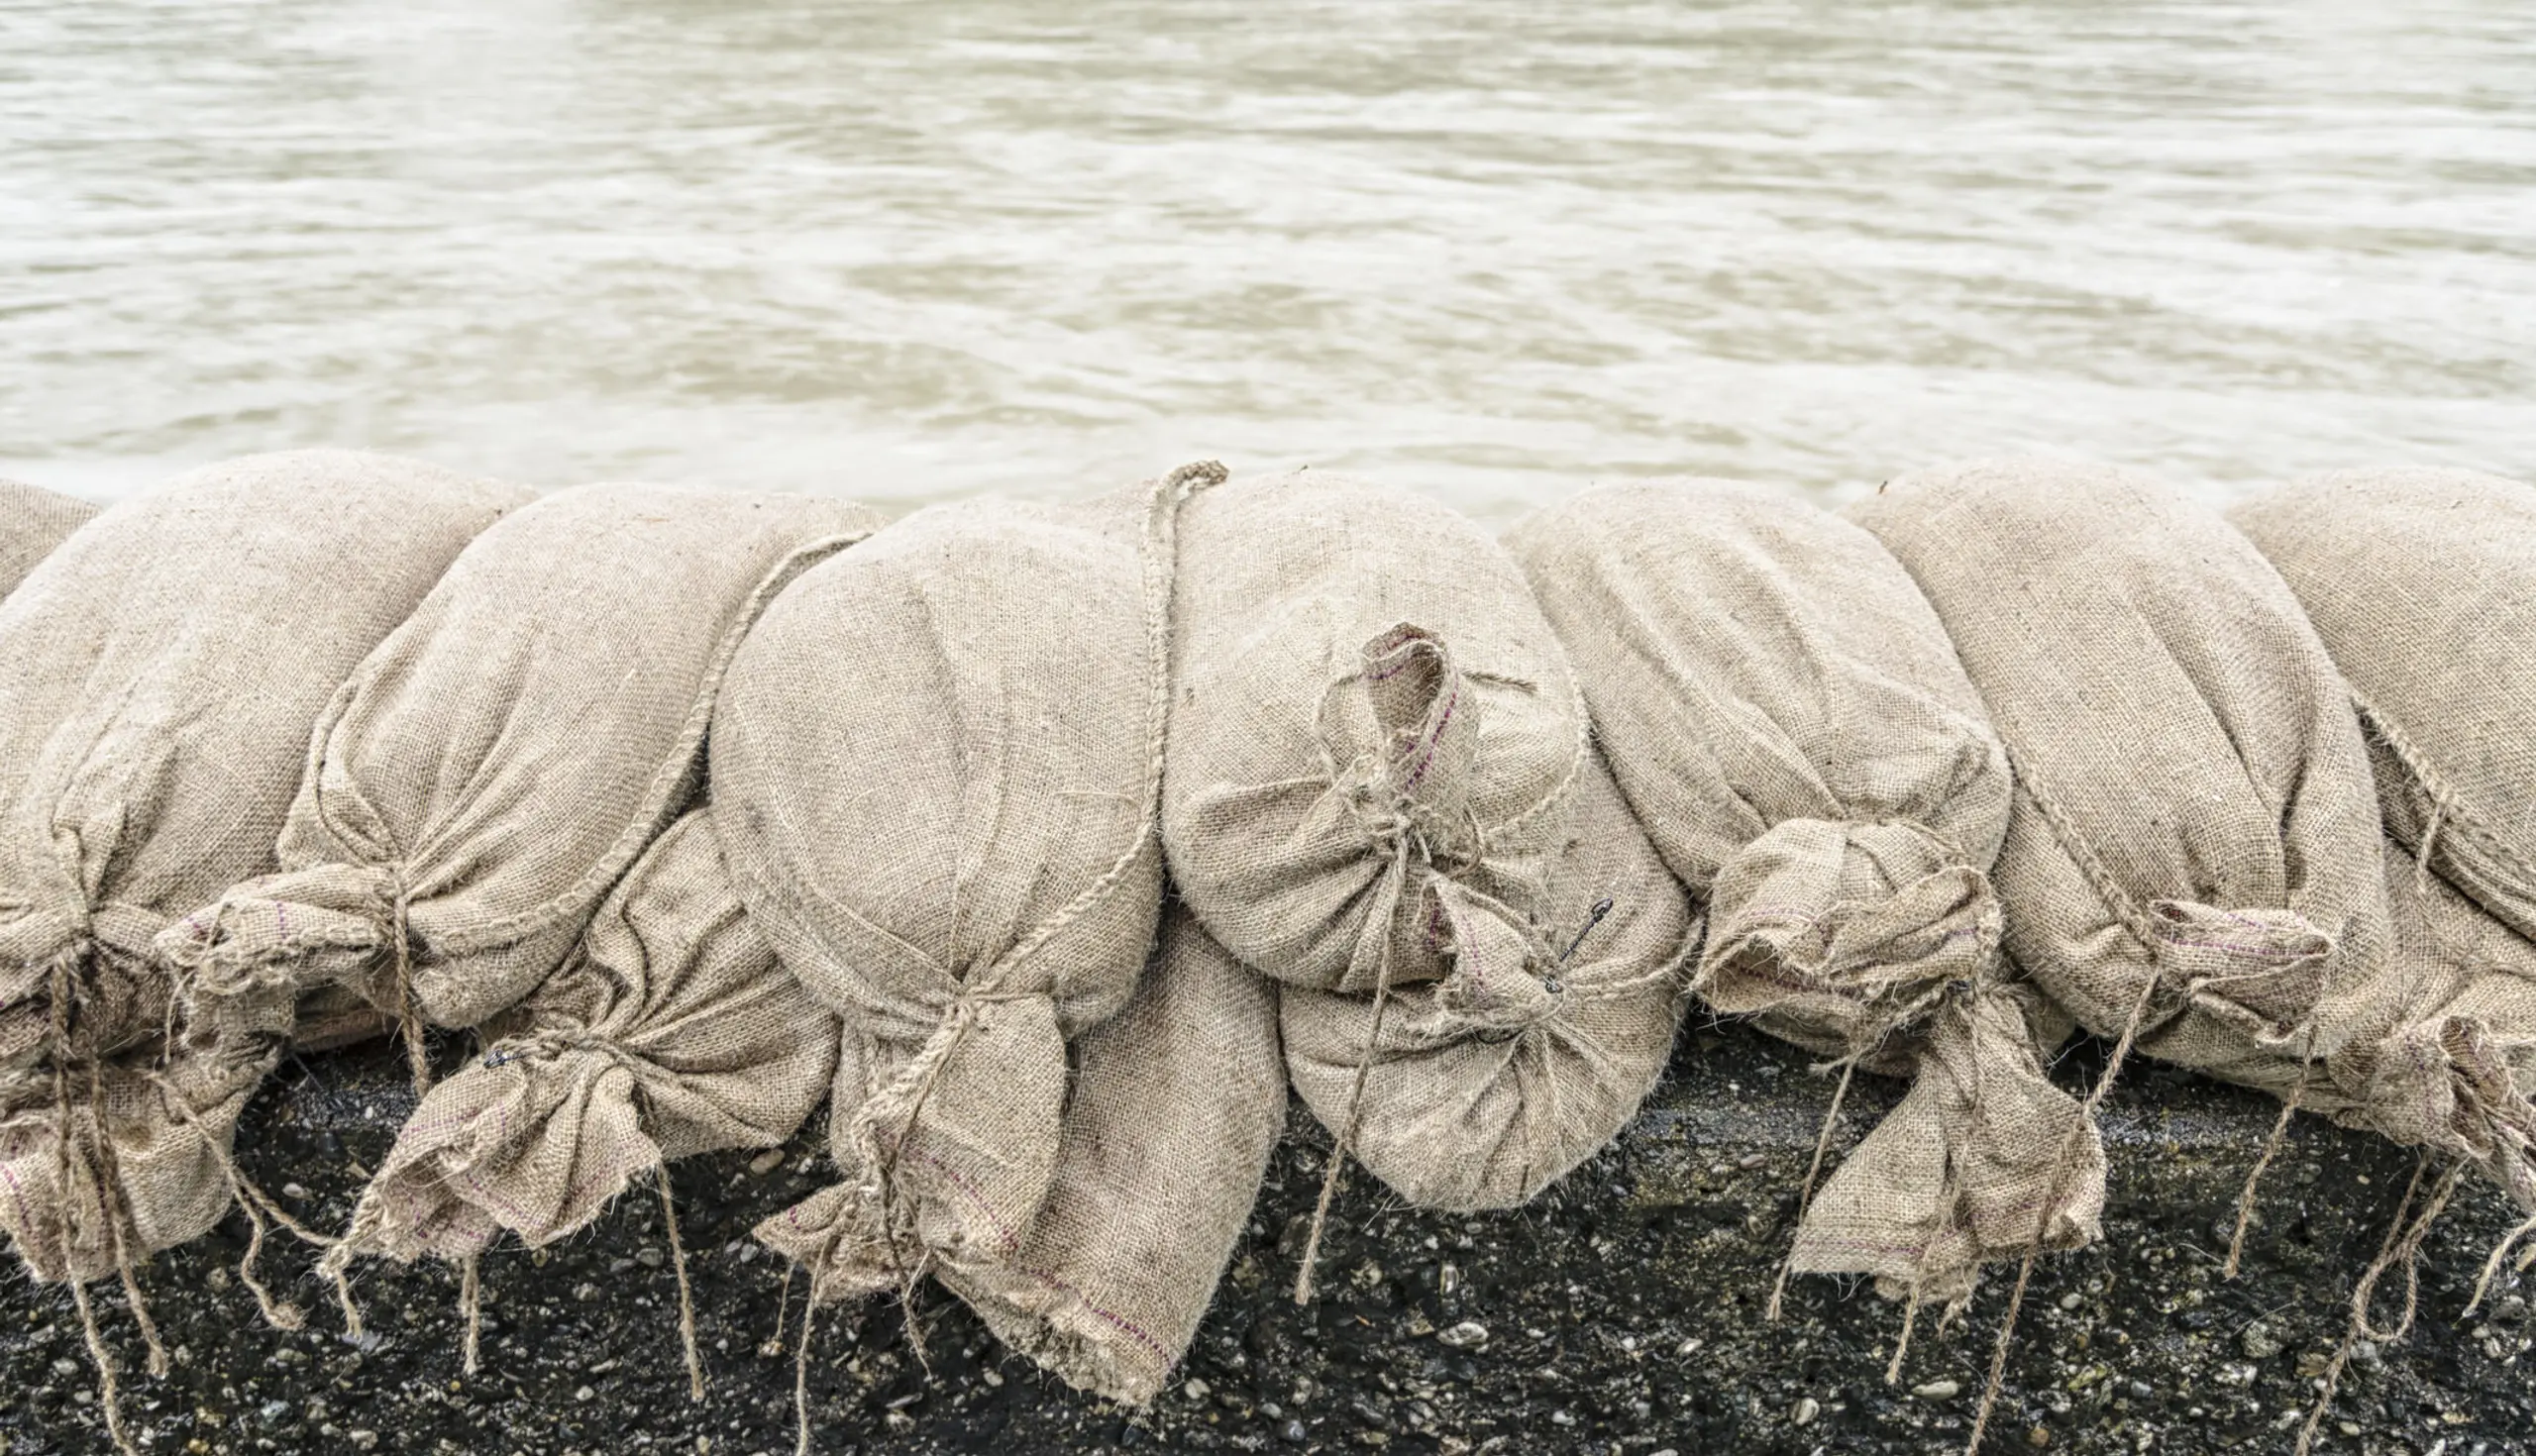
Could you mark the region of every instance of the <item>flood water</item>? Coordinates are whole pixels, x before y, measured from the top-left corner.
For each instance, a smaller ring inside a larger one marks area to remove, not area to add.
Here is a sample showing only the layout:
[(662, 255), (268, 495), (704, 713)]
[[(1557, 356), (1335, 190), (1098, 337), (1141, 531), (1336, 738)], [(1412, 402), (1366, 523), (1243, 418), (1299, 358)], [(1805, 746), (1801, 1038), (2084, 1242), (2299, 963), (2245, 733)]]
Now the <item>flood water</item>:
[(1517, 4), (1475, 0), (935, 0), (752, 4), (674, 0), (0, 0), (0, 472), (107, 496), (205, 459), (310, 443), (368, 445), (547, 484), (633, 476), (818, 488), (898, 503), (989, 489), (1073, 492), (1213, 455), (1241, 469), (1306, 463), (1380, 473), (1498, 520), (1598, 478), (1702, 471), (1843, 490), (1949, 458), (2027, 450), (2136, 465), (2221, 492), (2324, 467), (2412, 460), (2536, 475), (2536, 22), (2524, 0), (2234, 3)]

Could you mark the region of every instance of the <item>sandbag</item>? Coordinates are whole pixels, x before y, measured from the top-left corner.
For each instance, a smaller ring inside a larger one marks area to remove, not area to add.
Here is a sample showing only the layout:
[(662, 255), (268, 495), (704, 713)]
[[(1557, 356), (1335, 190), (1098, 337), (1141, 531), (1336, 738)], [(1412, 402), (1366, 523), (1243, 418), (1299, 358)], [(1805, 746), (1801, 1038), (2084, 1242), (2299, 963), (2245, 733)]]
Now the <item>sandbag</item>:
[(2452, 1167), (2478, 1169), (2523, 1210), (2536, 1211), (2536, 1109), (2527, 1092), (2536, 1086), (2536, 944), (2435, 874), (2426, 874), (2400, 842), (2386, 844), (2386, 883), (2395, 940), (2389, 976), (2401, 986), (2397, 1022), (2386, 1034), (2347, 1047), (2329, 1076), (2311, 1074), (2302, 1102), (2346, 1125), (2375, 1130), (2404, 1144), (2442, 1154)]
[(152, 939), (169, 920), (229, 884), (265, 870), (304, 762), (310, 724), (358, 663), (411, 611), (469, 540), (527, 497), (526, 491), (385, 457), (314, 452), (249, 458), (195, 471), (98, 516), (38, 567), (0, 606), (0, 1055), (17, 1090), (0, 1124), (0, 1175), (14, 1190), (0, 1216), (38, 1278), (87, 1281), (205, 1230), (232, 1200), (228, 1140), (270, 1047), (264, 1037), (200, 1027), (163, 1046), (170, 990)]
[(795, 575), (858, 539), (878, 522), (867, 508), (811, 496), (610, 483), (558, 491), (515, 513), (472, 545), (410, 619), (364, 661), (315, 726), (296, 799), (278, 837), (279, 872), (231, 886), (160, 935), (161, 952), (186, 973), (194, 1016), (279, 1020), (293, 1001), (327, 986), (351, 986), (377, 1007), (444, 1027), (473, 1027), (519, 1000), (562, 964), (605, 894), (692, 792), (702, 768), (701, 744), (724, 673), (759, 611)]
[(1250, 967), (1290, 986), (1356, 994), (1437, 981), (1452, 973), (1485, 979), (1532, 976), (1532, 938), (1553, 858), (1565, 844), (1586, 739), (1586, 717), (1564, 655), (1504, 549), (1438, 502), (1316, 471), (1233, 483), (1193, 502), (1184, 531), (1184, 566), (1175, 610), (1174, 686), (1163, 830), (1175, 884), (1208, 930)]
[(1141, 1405), (1159, 1394), (1193, 1339), (1254, 1202), (1286, 1116), (1286, 1077), (1278, 1045), (1276, 988), (1242, 968), (1180, 907), (1166, 910), (1158, 946), (1128, 1006), (1081, 1038), (1052, 1190), (1009, 1262), (944, 1278), (1003, 1341), (1083, 1392)]
[(1067, 1043), (1125, 1005), (1153, 942), (1163, 880), (1152, 820), (1159, 784), (1174, 519), (1181, 494), (1220, 472), (1193, 466), (1154, 485), (1078, 507), (969, 501), (921, 510), (799, 577), (770, 608), (734, 663), (711, 744), (714, 820), (741, 895), (789, 968), (846, 1023), (830, 1136), (842, 1181), (759, 1226), (762, 1240), (808, 1268), (817, 1300), (890, 1290), (928, 1270), (969, 1278), (1009, 1262), (1055, 1182), (1068, 1083)]
[(1518, 930), (1529, 953), (1523, 960), (1469, 957), (1441, 980), (1395, 988), (1380, 997), (1284, 986), (1280, 997), (1287, 1066), (1300, 1097), (1367, 1169), (1415, 1205), (1457, 1210), (1509, 1207), (1528, 1200), (1611, 1142), (1661, 1077), (1688, 994), (1687, 959), (1697, 946), (1698, 922), (1687, 897), (1635, 821), (1599, 756), (1589, 750), (1537, 907)]
[(2018, 797), (1993, 877), (2006, 905), (2009, 953), (2089, 1029), (2118, 1040), (2134, 1030), (2139, 1051), (2284, 1095), (2312, 1062), (2353, 1094), (2365, 1091), (2365, 1072), (2335, 1059), (2392, 1029), (2403, 1012), (2401, 979), (2390, 973), (2391, 936), (2375, 792), (2361, 732), (2334, 665), (2282, 580), (2225, 520), (2161, 483), (2116, 469), (2011, 461), (1907, 476), (1857, 505), (1855, 515), (1909, 570), (1942, 619), (2012, 759)]
[(733, 889), (706, 810), (698, 806), (676, 821), (610, 892), (564, 968), (482, 1029), (483, 1054), (425, 1095), (360, 1200), (344, 1248), (407, 1261), (426, 1255), (457, 1261), (478, 1254), (505, 1228), (534, 1248), (587, 1227), (615, 1196), (671, 1160), (725, 1148), (776, 1146), (786, 1141), (826, 1095), (835, 1064), (837, 1024), (784, 969)]
[(93, 504), (27, 484), (0, 478), (0, 597), (7, 596), (42, 560), (99, 511)]
[(2102, 1148), (2075, 1101), (2045, 1078), (2040, 1060), (2069, 1029), (2000, 960), (2002, 912), (1987, 876), (2008, 826), (2012, 785), (2006, 757), (1939, 620), (1901, 566), (1865, 531), (1784, 492), (1722, 480), (1598, 489), (1521, 523), (1507, 538), (1574, 663), (1604, 756), (1664, 864), (1708, 906), (1709, 931), (1692, 986), (1708, 1003), (1832, 1060), (1844, 1073), (1856, 1067), (1915, 1079), (1910, 1093), (1806, 1205), (1789, 1265), (1797, 1271), (1873, 1274), (1887, 1295), (1953, 1302), (1968, 1298), (1980, 1262), (2092, 1241), (2102, 1200)]
[(2536, 487), (2459, 469), (2397, 469), (2328, 475), (2262, 495), (2235, 508), (2229, 517), (2284, 576), (2351, 688), (2368, 732), (2381, 815), (2395, 840), (2523, 935), (2536, 937)]

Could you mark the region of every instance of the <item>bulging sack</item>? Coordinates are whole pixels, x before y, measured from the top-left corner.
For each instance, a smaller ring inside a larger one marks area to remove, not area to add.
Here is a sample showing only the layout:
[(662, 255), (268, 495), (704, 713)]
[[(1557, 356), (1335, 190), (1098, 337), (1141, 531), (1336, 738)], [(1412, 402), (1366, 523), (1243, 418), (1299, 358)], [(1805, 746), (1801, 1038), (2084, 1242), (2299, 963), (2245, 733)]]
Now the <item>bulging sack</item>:
[(2536, 945), (2436, 875), (2425, 874), (2403, 844), (2387, 844), (2385, 880), (2396, 936), (2390, 975), (2402, 986), (2395, 1025), (2382, 1036), (2347, 1047), (2329, 1076), (2310, 1074), (2303, 1102), (2349, 1126), (2375, 1130), (2400, 1143), (2445, 1155), (2453, 1169), (2477, 1168), (2523, 1210), (2536, 1211), (2536, 1108), (2526, 1093), (2536, 1083)]
[(2536, 488), (2463, 470), (2413, 469), (2325, 475), (2241, 504), (2230, 517), (2283, 575), (2348, 682), (2366, 730), (2388, 846), (2388, 881), (2403, 964), (2405, 1022), (2370, 1058), (2366, 1096), (2336, 1113), (2479, 1167), (2523, 1207), (2536, 1208), (2530, 1146), (2536, 1120), (2525, 1091), (2536, 1083)]
[(5, 598), (46, 556), (96, 514), (99, 508), (87, 502), (15, 481), (0, 480), (0, 598)]
[(2286, 1095), (2307, 1062), (2331, 1069), (2345, 1048), (2383, 1034), (2400, 1014), (2375, 794), (2362, 736), (2336, 669), (2283, 581), (2225, 520), (2159, 483), (2113, 469), (2013, 461), (1930, 472), (1896, 481), (1854, 513), (1910, 571), (1945, 624), (2008, 750), (2017, 780), (2018, 799), (1993, 877), (2006, 902), (2009, 953), (2088, 1028), (2168, 1061)]
[(2002, 911), (1987, 876), (2009, 825), (2012, 781), (2005, 753), (1937, 617), (1902, 567), (1865, 531), (1783, 492), (1734, 482), (1699, 480), (1602, 488), (1520, 524), (1508, 539), (1577, 669), (1605, 759), (1663, 862), (1708, 907), (1709, 931), (1692, 986), (1702, 997), (1841, 1066), (1913, 1078), (1912, 1092), (1807, 1203), (1789, 1265), (1803, 1272), (1873, 1274), (1887, 1295), (1955, 1302), (1968, 1298), (1980, 1263), (2043, 1247), (2076, 1247), (2095, 1239), (2104, 1184), (2101, 1145), (2077, 1102), (2045, 1078), (2040, 1060), (2068, 1030), (2001, 961)]
[(1455, 1210), (1508, 1207), (1527, 1201), (1610, 1142), (1633, 1116), (1663, 1071), (1688, 994), (1685, 960), (1697, 945), (1698, 921), (1686, 896), (1637, 824), (1599, 757), (1589, 750), (1537, 908), (1519, 930), (1528, 953), (1521, 962), (1492, 955), (1455, 963), (1443, 979), (1391, 989), (1378, 997), (1285, 986), (1279, 991), (1287, 1066), (1299, 1094), (1357, 1160), (1414, 1204)]
[(1194, 466), (1153, 486), (1078, 507), (972, 501), (924, 509), (801, 576), (769, 610), (735, 662), (711, 745), (714, 819), (741, 894), (790, 969), (846, 1023), (830, 1137), (844, 1181), (760, 1226), (761, 1239), (810, 1269), (816, 1299), (883, 1292), (930, 1269), (965, 1278), (1009, 1262), (1056, 1180), (1071, 1040), (1125, 1004), (1153, 942), (1163, 876), (1152, 824), (1159, 778), (1176, 502), (1219, 468)]
[(363, 657), (410, 613), (469, 540), (528, 497), (525, 491), (380, 456), (316, 452), (249, 458), (195, 471), (98, 516), (38, 567), (0, 608), (0, 1056), (13, 1090), (0, 1135), (0, 1173), (17, 1191), (0, 1215), (38, 1278), (89, 1280), (207, 1229), (232, 1198), (227, 1150), (237, 1114), (265, 1068), (270, 1037), (195, 1027), (163, 1047), (170, 980), (152, 943), (171, 917), (272, 865), (272, 849), (304, 765), (310, 724)]
[(777, 1146), (789, 1138), (825, 1096), (835, 1067), (837, 1024), (788, 974), (741, 904), (703, 807), (680, 817), (609, 893), (565, 967), (483, 1029), (484, 1054), (426, 1094), (363, 1196), (344, 1244), (348, 1252), (462, 1260), (479, 1253), (506, 1228), (532, 1248), (585, 1227), (642, 1174), (662, 1179), (667, 1161), (726, 1148)]
[(1159, 1394), (1194, 1337), (1253, 1204), (1286, 1116), (1286, 1074), (1279, 1050), (1276, 990), (1217, 946), (1182, 907), (1166, 910), (1158, 946), (1128, 1006), (1081, 1038), (1053, 1188), (1008, 1263), (944, 1277), (1002, 1340), (1083, 1392), (1141, 1405)]
[(1227, 485), (1193, 503), (1185, 525), (1163, 828), (1175, 884), (1209, 931), (1253, 969), (1291, 986), (1356, 994), (1436, 981), (1449, 974), (1524, 977), (1552, 860), (1564, 845), (1586, 742), (1586, 719), (1565, 657), (1507, 553), (1466, 521), (1425, 497), (1311, 471)]
[[(517, 512), (473, 544), (408, 621), (373, 651), (328, 706), (305, 750), (305, 775), (277, 840), (280, 872), (235, 884), (163, 932), (159, 948), (186, 975), (196, 1017), (285, 1019), (291, 1002), (327, 987), (350, 986), (389, 1013), (446, 1027), (474, 1027), (522, 998), (566, 959), (602, 898), (691, 794), (702, 771), (702, 741), (723, 675), (759, 611), (796, 574), (850, 545), (878, 523), (868, 508), (809, 496), (607, 483), (558, 491)], [(408, 1034), (422, 1081), (419, 1028)]]
[(2328, 475), (2269, 493), (2236, 507), (2229, 517), (2284, 576), (2350, 686), (2368, 730), (2381, 814), (2391, 836), (2523, 936), (2536, 936), (2536, 486), (2458, 469), (2400, 469)]

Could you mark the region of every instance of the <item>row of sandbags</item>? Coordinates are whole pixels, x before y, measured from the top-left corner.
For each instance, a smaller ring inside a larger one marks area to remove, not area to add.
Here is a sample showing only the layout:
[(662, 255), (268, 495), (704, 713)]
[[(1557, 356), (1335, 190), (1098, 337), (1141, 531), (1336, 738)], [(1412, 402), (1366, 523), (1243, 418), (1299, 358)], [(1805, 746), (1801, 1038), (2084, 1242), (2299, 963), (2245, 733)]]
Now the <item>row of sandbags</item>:
[(2536, 1074), (2536, 628), (2527, 488), (2455, 471), (2325, 479), (2218, 516), (2139, 476), (2029, 462), (1897, 480), (1843, 519), (1784, 493), (1708, 481), (1593, 490), (1495, 541), (1425, 498), (1316, 474), (1225, 483), (1211, 466), (1072, 507), (962, 502), (896, 522), (813, 497), (595, 485), (543, 496), (379, 458), (302, 454), (216, 467), (103, 514), (0, 486), (0, 569), (53, 552), (0, 601), (0, 1216), (36, 1275), (84, 1287), (242, 1208), (258, 1239), (286, 1216), (231, 1161), (237, 1114), (284, 1049), (401, 1027), (424, 1083), (423, 1027), (474, 1029), (478, 1054), (426, 1093), (345, 1231), (304, 1229), (340, 1281), (361, 1254), (473, 1260), (505, 1229), (537, 1244), (574, 1232), (672, 1157), (783, 1141), (825, 1100), (838, 1182), (761, 1227), (827, 1300), (940, 1278), (1014, 1345), (1087, 1390), (1141, 1402), (1183, 1353), (1255, 1195), (1291, 1083), (1351, 1158), (1417, 1203), (1464, 1209), (1522, 1202), (1610, 1141), (1655, 1082), (1691, 991), (1851, 1071), (1911, 1078), (1904, 1101), (1808, 1196), (1790, 1267), (1873, 1276), (1896, 1297), (1960, 1304), (1983, 1262), (2091, 1241), (2104, 1181), (2091, 1110), (2042, 1074), (2077, 1022), (2136, 1051), (2255, 1086), (2439, 1156), (2432, 1211), (2470, 1167), (2536, 1207), (2524, 1080)]

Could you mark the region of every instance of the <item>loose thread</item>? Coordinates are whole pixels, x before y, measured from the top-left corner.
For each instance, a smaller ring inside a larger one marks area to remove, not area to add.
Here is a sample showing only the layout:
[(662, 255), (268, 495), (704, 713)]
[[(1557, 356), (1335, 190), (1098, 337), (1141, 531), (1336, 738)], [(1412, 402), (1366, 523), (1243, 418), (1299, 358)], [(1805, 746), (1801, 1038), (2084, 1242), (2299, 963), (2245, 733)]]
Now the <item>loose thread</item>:
[(788, 1259), (779, 1289), (778, 1323), (769, 1342), (780, 1350), (783, 1339), (789, 1301), (789, 1293), (796, 1265)]
[(685, 1356), (689, 1377), (691, 1401), (702, 1402), (705, 1392), (705, 1380), (701, 1359), (687, 1268), (671, 1188), (669, 1171), (665, 1165), (655, 1169), (654, 1180), (660, 1197), (680, 1299), (681, 1328)]
[(2064, 1196), (2071, 1170), (2070, 1157), (2117, 1079), (2132, 1049), (2158, 985), (2157, 976), (2146, 978), (2103, 1071), (2064, 1137), (2057, 1155), (2051, 1192), (2038, 1213), (2038, 1224), (2025, 1250), (2000, 1328), (1984, 1388), (1964, 1450), (1967, 1456), (1976, 1456), (2002, 1388), (2005, 1366), (2031, 1275), (2049, 1231), (2050, 1222)]
[(360, 1225), (357, 1217), (355, 1228), (320, 1260), (318, 1268), (332, 1283), (345, 1323), (347, 1337), (357, 1341), (366, 1336), (365, 1324), (353, 1293), (349, 1273), (349, 1266), (354, 1250), (354, 1240), (360, 1235)]
[(1889, 1387), (1898, 1384), (1906, 1355), (1911, 1343), (1918, 1311), (1922, 1303), (1922, 1293), (1916, 1282), (1908, 1297), (1905, 1316), (1894, 1353), (1885, 1372), (1884, 1381)]
[(811, 1428), (807, 1391), (807, 1377), (817, 1298), (817, 1282), (814, 1276), (807, 1296), (795, 1357), (794, 1401), (796, 1415), (796, 1439), (795, 1456), (808, 1456), (811, 1451)]
[(2301, 1061), (2299, 1078), (2292, 1089), (2240, 1195), (2237, 1218), (2222, 1273), (2224, 1279), (2234, 1280), (2239, 1272), (2242, 1251), (2250, 1227), (2258, 1185), (2284, 1142), (2286, 1130), (2300, 1105), (2313, 1058), (2314, 1032), (2310, 1030), (2306, 1055)]
[[(1298, 1270), (1293, 1296), (1296, 1305), (1308, 1305), (1312, 1300), (1314, 1273), (1326, 1222), (1347, 1160), (1351, 1155), (1361, 1114), (1363, 1096), (1387, 1010), (1393, 964), (1390, 925), (1387, 921), (1376, 929), (1384, 937), (1378, 963), (1377, 981), (1367, 1035), (1356, 1069), (1342, 1124), (1331, 1151)], [(1398, 906), (1398, 890), (1406, 883), (1407, 851), (1406, 840), (1389, 873), (1392, 892), (1379, 902)]]
[(399, 875), (395, 887), (391, 913), (390, 939), (399, 1035), (404, 1044), (411, 1080), (418, 1098), (429, 1092), (433, 1081), (425, 1038), (425, 1028), (413, 991), (409, 920), (409, 897)]
[(2496, 1243), (2483, 1265), (2472, 1298), (2463, 1312), (2471, 1316), (2481, 1305), (2506, 1258), (2517, 1243), (2531, 1233), (2536, 1233), (2536, 1216), (2532, 1216), (2511, 1229)]
[(2405, 1225), (2404, 1220), (2427, 1165), (2427, 1153), (2420, 1159), (2388, 1224), (2379, 1249), (2362, 1282), (2355, 1290), (2350, 1320), (2323, 1374), (2320, 1393), (2306, 1419), (2293, 1448), (2293, 1456), (2308, 1456), (2317, 1431), (2337, 1393), (2341, 1379), (2367, 1321), (2366, 1299), (2374, 1291), (2375, 1272), (2381, 1271), (2392, 1256)]
[[(1800, 1229), (1811, 1205), (1811, 1197), (1842, 1106), (1851, 1082), (1857, 1059), (1854, 1053), (1843, 1062), (1841, 1079), (1821, 1125), (1810, 1166), (1801, 1191), (1798, 1217)], [(1793, 1239), (1781, 1262), (1765, 1311), (1765, 1318), (1774, 1323), (1781, 1318), (1783, 1295), (1791, 1274), (1795, 1249)]]
[[(899, 1132), (885, 1147), (872, 1137), (882, 1231), (894, 1278), (898, 1281), (902, 1320), (920, 1367), (931, 1373), (914, 1295), (930, 1265), (929, 1252), (920, 1248), (911, 1266), (902, 1255), (898, 1239), (897, 1170), (906, 1146), (916, 1135), (918, 1120), (945, 1072), (976, 1025), (975, 1003), (964, 998), (955, 1005), (948, 1022), (933, 1034), (939, 1053), (924, 1061), (932, 1046), (919, 1053), (921, 1072)], [(912, 1063), (898, 1075), (900, 1081), (919, 1072), (919, 1064)], [(814, 1276), (810, 1296), (815, 1301), (818, 1285)], [(946, 1028), (950, 1032), (947, 1042), (941, 1039)]]
[(88, 1061), (89, 1081), (90, 1139), (96, 1179), (118, 1277), (148, 1352), (146, 1371), (155, 1378), (165, 1376), (169, 1367), (168, 1358), (157, 1324), (138, 1284), (127, 1227), (133, 1225), (133, 1217), (121, 1184), (119, 1164), (107, 1133), (101, 1059), (92, 1054)]
[[(296, 1237), (331, 1254), (339, 1242), (312, 1229), (288, 1213), (240, 1170), (217, 1136), (201, 1126), (202, 1115), (165, 1077), (154, 1074), (153, 1080), (171, 1118), (198, 1133), (203, 1146), (230, 1187), (233, 1199), (251, 1221), (250, 1243), (239, 1269), (241, 1279), (254, 1294), (266, 1320), (277, 1328), (294, 1331), (304, 1327), (305, 1316), (292, 1301), (275, 1300), (256, 1272), (268, 1221), (277, 1222)], [(339, 1292), (348, 1300), (348, 1289)]]
[(476, 1254), (471, 1253), (461, 1259), (461, 1312), (464, 1325), (463, 1348), (463, 1372), (471, 1378), (477, 1373), (480, 1327), (481, 1301), (479, 1259)]
[(125, 1427), (120, 1408), (120, 1393), (113, 1356), (103, 1342), (86, 1286), (74, 1278), (71, 1282), (71, 1292), (88, 1353), (99, 1378), (99, 1401), (109, 1435), (121, 1456), (138, 1456), (138, 1452)]

